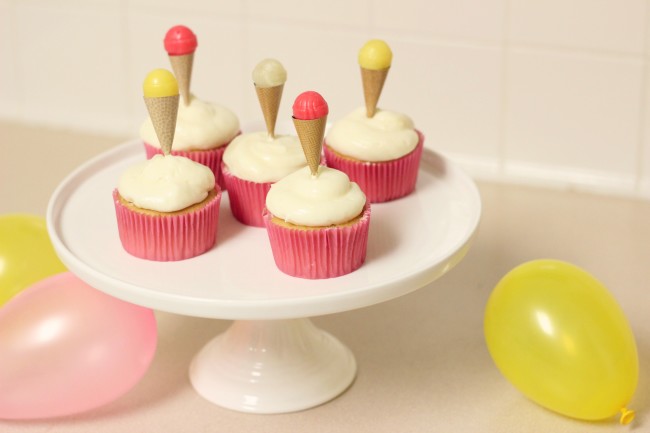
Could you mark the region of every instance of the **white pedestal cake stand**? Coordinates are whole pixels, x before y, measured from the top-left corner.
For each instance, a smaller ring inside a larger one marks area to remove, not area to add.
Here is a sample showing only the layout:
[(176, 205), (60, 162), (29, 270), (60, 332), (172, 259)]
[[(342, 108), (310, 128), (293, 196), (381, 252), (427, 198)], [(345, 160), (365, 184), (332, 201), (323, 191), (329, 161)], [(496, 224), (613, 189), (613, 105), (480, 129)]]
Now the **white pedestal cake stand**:
[(329, 334), (315, 327), (308, 317), (345, 311), (378, 303), (409, 293), (435, 280), (457, 264), (465, 254), (480, 219), (480, 197), (473, 182), (445, 159), (429, 150), (424, 152), (416, 192), (405, 198), (389, 203), (373, 205), (366, 263), (352, 274), (329, 280), (307, 280), (290, 277), (280, 272), (275, 266), (265, 230), (241, 225), (230, 214), (227, 193), (223, 196), (216, 248), (198, 257), (180, 262), (152, 262), (132, 257), (121, 248), (111, 194), (124, 168), (145, 159), (141, 141), (133, 141), (115, 148), (85, 163), (67, 177), (54, 192), (47, 210), (48, 230), (58, 255), (70, 270), (95, 288), (132, 303), (183, 315), (234, 320), (231, 328), (208, 343), (195, 357), (190, 367), (191, 382), (198, 393), (215, 404), (239, 411), (262, 413), (283, 413), (310, 408), (336, 397), (352, 383), (356, 373), (356, 362), (350, 350)]

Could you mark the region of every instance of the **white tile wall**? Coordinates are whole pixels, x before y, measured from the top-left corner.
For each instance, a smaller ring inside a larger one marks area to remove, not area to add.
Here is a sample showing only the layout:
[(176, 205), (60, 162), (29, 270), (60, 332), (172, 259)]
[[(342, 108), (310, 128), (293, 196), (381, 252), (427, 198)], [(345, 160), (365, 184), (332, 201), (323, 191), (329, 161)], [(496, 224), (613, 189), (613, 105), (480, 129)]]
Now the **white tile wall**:
[[(387, 79), (380, 104), (388, 108), (409, 113), (418, 128), (425, 133), (427, 146), (457, 158), (470, 154), (474, 171), (484, 166), (489, 174), (495, 173), (500, 152), (502, 116), (501, 104), (502, 86), (502, 75), (501, 70), (503, 50), (500, 46), (492, 47), (445, 44), (406, 40), (391, 35), (391, 48), (395, 52), (393, 65)], [(400, 83), (415, 83), (411, 86), (404, 86)]]
[(535, 166), (550, 173), (554, 171), (579, 185), (593, 183), (595, 175), (606, 183), (612, 181), (611, 188), (633, 188), (637, 169), (636, 154), (639, 148), (641, 127), (640, 111), (642, 101), (640, 91), (643, 81), (643, 61), (635, 58), (612, 58), (589, 55), (568, 54), (564, 52), (523, 50), (515, 49), (510, 53), (507, 72), (506, 127), (504, 157), (506, 172), (515, 170), (522, 176), (521, 166)]
[(0, 54), (3, 60), (0, 63), (0, 117), (10, 119), (22, 119), (22, 101), (20, 96), (22, 92), (18, 78), (18, 66), (15, 60), (17, 57), (14, 23), (15, 8), (13, 2), (9, 0), (0, 0)]
[(508, 22), (510, 39), (514, 43), (538, 45), (548, 47), (563, 47), (573, 49), (587, 49), (611, 51), (618, 53), (628, 53), (639, 54), (644, 51), (646, 0), (564, 0), (510, 0), (510, 18)]
[(241, 19), (244, 11), (244, 3), (240, 1), (226, 1), (222, 0), (210, 1), (190, 1), (168, 0), (127, 0), (121, 2), (128, 5), (131, 10), (142, 14), (157, 15), (166, 15), (179, 18), (184, 20), (187, 16), (204, 15), (217, 16), (223, 18), (227, 17)]
[(643, 95), (643, 104), (641, 112), (643, 125), (642, 134), (642, 145), (639, 150), (638, 165), (637, 163), (639, 173), (638, 182), (638, 188), (641, 196), (650, 199), (650, 84), (650, 71), (647, 67), (644, 72)]
[(16, 1), (13, 19), (15, 48), (14, 59), (18, 67), (17, 86), (21, 93), (23, 116), (30, 121), (76, 126), (103, 131), (114, 129), (123, 130), (129, 122), (123, 114), (126, 99), (123, 49), (125, 45), (122, 32), (123, 22), (119, 4), (110, 0), (95, 0), (91, 3), (80, 0), (70, 0), (53, 2), (45, 0)]
[[(249, 17), (255, 18), (268, 23), (276, 23), (280, 22), (296, 24), (305, 27), (310, 27), (316, 25), (332, 30), (332, 25), (337, 29), (343, 27), (356, 30), (367, 28), (370, 21), (370, 0), (328, 0), (324, 2), (319, 2), (300, 0), (284, 0), (280, 2), (264, 0), (246, 0), (246, 11)], [(294, 33), (294, 37), (299, 38), (300, 33)]]
[(429, 38), (445, 38), (467, 40), (474, 42), (499, 42), (503, 41), (506, 5), (506, 0), (457, 0), (453, 1), (445, 0), (375, 0), (372, 12), (374, 18), (373, 23), (377, 31), (395, 30), (407, 35), (418, 35)]
[(650, 198), (650, 0), (399, 0), (334, 0), (319, 3), (296, 0), (183, 0), (0, 0), (0, 118), (101, 132), (136, 135), (145, 111), (141, 97), (141, 82), (148, 70), (170, 66), (162, 42), (166, 30), (177, 23), (190, 26), (199, 38), (192, 88), (197, 95), (232, 108), (244, 123), (261, 118), (250, 76), (253, 66), (265, 57), (276, 57), (284, 63), (289, 74), (280, 114), (289, 119), (291, 102), (298, 93), (311, 88), (322, 93), (330, 104), (332, 120), (363, 103), (356, 54), (368, 38), (379, 37), (387, 40), (394, 50), (394, 62), (379, 105), (409, 113), (427, 136), (427, 146), (452, 157), (477, 178), (560, 186)]

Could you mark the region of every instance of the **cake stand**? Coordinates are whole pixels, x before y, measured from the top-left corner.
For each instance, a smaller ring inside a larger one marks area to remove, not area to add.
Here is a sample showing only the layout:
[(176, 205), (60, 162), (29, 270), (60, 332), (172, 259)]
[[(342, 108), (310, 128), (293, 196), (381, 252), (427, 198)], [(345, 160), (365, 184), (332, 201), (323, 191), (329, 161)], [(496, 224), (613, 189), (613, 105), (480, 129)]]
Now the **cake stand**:
[(189, 368), (191, 383), (199, 394), (215, 404), (239, 411), (261, 413), (283, 413), (314, 407), (337, 396), (350, 386), (356, 374), (356, 363), (351, 351), (332, 335), (314, 326), (308, 317), (351, 310), (389, 300), (421, 288), (444, 274), (464, 257), (479, 222), (481, 209), (480, 197), (473, 181), (447, 160), (434, 152), (424, 150), (416, 192), (393, 202), (373, 205), (366, 263), (350, 275), (324, 280), (305, 280), (288, 276), (276, 269), (265, 229), (243, 226), (230, 213), (227, 194), (223, 195), (216, 247), (199, 257), (177, 262), (154, 262), (135, 258), (124, 251), (119, 240), (111, 194), (121, 173), (129, 166), (145, 159), (141, 142), (136, 140), (117, 147), (85, 163), (69, 175), (55, 190), (47, 208), (47, 225), (55, 250), (68, 269), (95, 288), (134, 304), (183, 315), (234, 320), (229, 329), (214, 338), (195, 356)]

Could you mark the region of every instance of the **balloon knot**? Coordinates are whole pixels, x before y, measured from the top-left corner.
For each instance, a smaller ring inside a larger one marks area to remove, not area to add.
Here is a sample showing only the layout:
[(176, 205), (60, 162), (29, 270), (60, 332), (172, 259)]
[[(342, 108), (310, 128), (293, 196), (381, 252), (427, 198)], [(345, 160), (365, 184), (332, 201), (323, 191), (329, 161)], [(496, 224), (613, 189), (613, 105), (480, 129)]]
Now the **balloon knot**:
[(621, 409), (621, 416), (619, 421), (621, 425), (626, 425), (630, 423), (634, 420), (635, 416), (635, 411), (633, 410), (628, 409), (624, 407), (624, 408)]

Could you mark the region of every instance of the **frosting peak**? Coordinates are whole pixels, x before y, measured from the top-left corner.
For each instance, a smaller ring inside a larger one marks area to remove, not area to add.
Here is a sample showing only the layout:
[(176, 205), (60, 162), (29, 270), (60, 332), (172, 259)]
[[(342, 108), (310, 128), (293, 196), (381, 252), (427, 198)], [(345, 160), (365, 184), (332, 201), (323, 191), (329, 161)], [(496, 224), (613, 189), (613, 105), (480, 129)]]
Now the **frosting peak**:
[[(203, 150), (215, 148), (230, 142), (239, 132), (239, 121), (235, 115), (225, 107), (212, 103), (204, 101), (192, 95), (189, 104), (179, 104), (177, 121), (172, 150)], [(142, 125), (140, 131), (141, 138), (147, 143), (157, 147), (161, 147), (149, 116)]]
[(184, 157), (168, 155), (157, 155), (152, 158), (130, 167), (121, 175), (118, 185), (119, 195), (139, 208), (163, 212), (172, 212), (184, 209), (202, 201), (207, 197), (209, 192), (215, 188), (215, 176), (209, 168)]
[(419, 138), (412, 121), (407, 115), (387, 110), (378, 110), (373, 117), (367, 117), (365, 106), (357, 109), (342, 119), (333, 124), (326, 138), (327, 145), (340, 154), (360, 160), (373, 162), (390, 161), (401, 157), (413, 151), (417, 145)]
[(289, 175), (272, 185), (266, 199), (266, 207), (274, 216), (292, 224), (313, 227), (323, 227), (345, 223), (350, 221), (362, 213), (366, 201), (366, 197), (357, 184), (350, 181), (345, 173), (328, 167), (320, 166), (316, 176), (312, 176), (309, 167), (305, 167)]
[(307, 164), (300, 142), (296, 136), (284, 135), (278, 135), (271, 137), (265, 132), (256, 132), (239, 135), (233, 140), (226, 149), (223, 156), (223, 161), (231, 173), (239, 178), (259, 183), (275, 182)]

